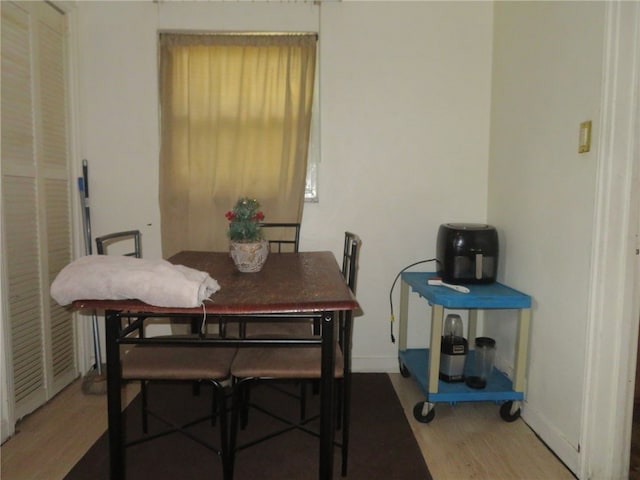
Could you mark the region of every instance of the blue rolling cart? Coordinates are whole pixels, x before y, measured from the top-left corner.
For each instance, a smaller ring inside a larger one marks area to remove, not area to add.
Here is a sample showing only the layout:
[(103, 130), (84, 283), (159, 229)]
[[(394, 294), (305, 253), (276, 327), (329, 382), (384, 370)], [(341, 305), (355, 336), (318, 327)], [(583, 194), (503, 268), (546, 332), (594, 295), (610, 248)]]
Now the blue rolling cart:
[[(461, 293), (443, 286), (429, 285), (428, 280), (438, 275), (428, 272), (406, 272), (401, 275), (401, 284), (399, 322), (399, 357), (400, 371), (404, 377), (413, 376), (424, 393), (427, 400), (419, 402), (414, 408), (414, 416), (419, 422), (428, 423), (435, 417), (435, 404), (442, 402), (455, 403), (465, 401), (494, 401), (501, 404), (500, 415), (506, 422), (515, 421), (520, 415), (520, 408), (525, 393), (527, 352), (531, 310), (531, 297), (500, 283), (465, 285), (470, 289), (470, 293)], [(516, 343), (516, 354), (513, 380), (509, 379), (504, 373), (495, 368), (486, 388), (481, 390), (468, 387), (465, 383), (449, 383), (439, 380), (440, 350), (444, 313), (445, 309), (466, 309), (469, 313), (468, 341), (470, 348), (469, 355), (473, 355), (473, 346), (475, 342), (477, 314), (478, 310), (493, 309), (513, 309), (518, 311), (518, 325)], [(409, 295), (410, 289), (426, 300), (431, 306), (431, 339), (429, 348), (407, 348), (407, 334)]]

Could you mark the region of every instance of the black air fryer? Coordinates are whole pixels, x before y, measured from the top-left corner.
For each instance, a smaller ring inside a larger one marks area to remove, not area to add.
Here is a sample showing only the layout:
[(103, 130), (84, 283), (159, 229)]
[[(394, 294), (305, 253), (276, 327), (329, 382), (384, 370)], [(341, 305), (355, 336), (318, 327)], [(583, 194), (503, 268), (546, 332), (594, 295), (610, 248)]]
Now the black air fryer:
[(482, 224), (460, 223), (448, 223), (440, 226), (438, 231), (436, 255), (438, 275), (447, 283), (460, 284), (482, 284), (495, 282), (497, 273), (499, 248), (497, 231), (493, 226)]

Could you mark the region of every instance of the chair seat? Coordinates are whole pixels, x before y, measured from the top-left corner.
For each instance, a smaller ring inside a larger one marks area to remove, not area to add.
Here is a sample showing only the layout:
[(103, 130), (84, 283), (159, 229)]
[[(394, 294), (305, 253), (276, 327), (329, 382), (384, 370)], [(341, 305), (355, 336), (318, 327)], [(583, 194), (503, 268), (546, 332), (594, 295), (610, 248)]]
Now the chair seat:
[(194, 380), (213, 379), (222, 380), (230, 377), (230, 366), (237, 351), (236, 347), (224, 347), (211, 345), (205, 346), (161, 345), (156, 344), (150, 345), (137, 344), (122, 358), (122, 378), (128, 380)]
[[(321, 375), (321, 349), (317, 347), (250, 347), (246, 348), (239, 348), (231, 366), (231, 374), (237, 378), (259, 377), (264, 378), (293, 379), (319, 379)], [(337, 347), (334, 376), (342, 378), (344, 361), (341, 350)]]

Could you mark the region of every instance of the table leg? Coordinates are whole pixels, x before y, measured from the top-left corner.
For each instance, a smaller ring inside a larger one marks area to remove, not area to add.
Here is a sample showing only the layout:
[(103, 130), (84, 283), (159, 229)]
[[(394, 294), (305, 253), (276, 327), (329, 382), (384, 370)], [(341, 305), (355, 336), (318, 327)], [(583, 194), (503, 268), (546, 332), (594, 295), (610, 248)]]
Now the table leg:
[(351, 395), (351, 381), (352, 377), (351, 366), (351, 350), (352, 328), (352, 322), (353, 312), (344, 312), (344, 323), (342, 335), (343, 337), (343, 345), (342, 347), (344, 359), (344, 366), (342, 391), (342, 421), (341, 425), (342, 429), (342, 468), (341, 472), (342, 476), (347, 476), (350, 427)]
[(120, 319), (117, 312), (107, 311), (105, 315), (107, 387), (108, 419), (109, 452), (110, 458), (110, 480), (123, 480), (125, 476), (122, 418), (121, 399), (120, 356), (118, 339), (120, 332)]
[(333, 472), (333, 460), (334, 416), (334, 379), (335, 357), (335, 328), (336, 324), (334, 312), (324, 312), (322, 318), (322, 339), (321, 392), (320, 442), (319, 457), (319, 476), (320, 480), (331, 480)]

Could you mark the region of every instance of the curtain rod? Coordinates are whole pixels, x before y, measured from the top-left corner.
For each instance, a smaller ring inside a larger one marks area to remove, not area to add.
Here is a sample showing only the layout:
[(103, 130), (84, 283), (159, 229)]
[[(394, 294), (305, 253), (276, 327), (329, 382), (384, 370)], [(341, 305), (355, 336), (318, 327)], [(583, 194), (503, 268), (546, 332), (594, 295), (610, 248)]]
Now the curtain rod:
[(272, 36), (280, 35), (285, 36), (313, 36), (318, 39), (318, 32), (298, 32), (276, 31), (197, 31), (171, 30), (160, 30), (157, 32), (161, 35), (191, 35), (196, 36), (200, 35), (205, 36), (209, 35), (226, 36)]

